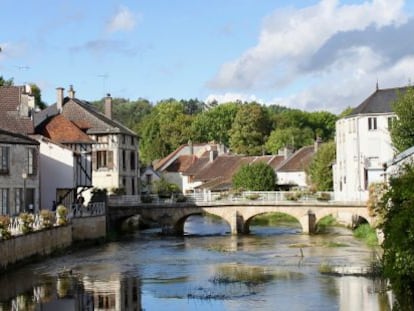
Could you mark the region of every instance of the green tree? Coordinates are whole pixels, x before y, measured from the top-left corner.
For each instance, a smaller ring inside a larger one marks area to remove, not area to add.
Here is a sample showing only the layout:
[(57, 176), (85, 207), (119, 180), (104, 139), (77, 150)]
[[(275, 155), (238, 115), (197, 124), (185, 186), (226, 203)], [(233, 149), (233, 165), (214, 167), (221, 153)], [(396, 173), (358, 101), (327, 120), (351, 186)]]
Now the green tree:
[(279, 150), (285, 147), (289, 147), (296, 150), (306, 145), (312, 144), (314, 140), (314, 136), (313, 132), (310, 128), (306, 128), (302, 129), (294, 127), (288, 127), (290, 128), (276, 129), (271, 132), (269, 137), (265, 144), (265, 147), (268, 152), (272, 154), (277, 154)]
[(240, 105), (236, 103), (223, 103), (201, 113), (197, 115), (192, 125), (192, 137), (195, 142), (206, 142), (213, 141), (220, 142), (228, 147), (230, 138), (229, 132), (232, 127), (236, 114), (240, 107)]
[(263, 153), (264, 149), (264, 143), (270, 131), (270, 123), (266, 109), (256, 103), (246, 103), (241, 105), (235, 117), (230, 133), (230, 148), (236, 153), (250, 155), (259, 155)]
[(275, 189), (276, 183), (276, 175), (272, 167), (262, 162), (244, 165), (237, 171), (232, 180), (233, 188), (254, 191), (271, 191)]
[(320, 145), (307, 170), (307, 174), (309, 177), (313, 186), (315, 187), (317, 191), (333, 191), (333, 181), (332, 164), (336, 157), (336, 145), (334, 141), (330, 141), (330, 142)]
[(308, 126), (313, 130), (314, 136), (321, 138), (324, 142), (334, 138), (335, 128), (335, 124), (337, 120), (337, 116), (329, 112), (325, 111), (317, 111), (308, 113)]
[(35, 105), (41, 109), (45, 109), (46, 108), (46, 104), (42, 101), (41, 96), (41, 91), (39, 87), (36, 84), (32, 83), (31, 85), (30, 83), (31, 92), (35, 99)]
[(160, 102), (154, 107), (150, 114), (143, 119), (142, 124), (139, 128), (139, 134), (141, 138), (140, 143), (140, 152), (141, 160), (145, 163), (151, 163), (153, 160), (163, 158), (182, 144), (187, 143), (191, 136), (191, 128), (194, 117), (184, 113), (184, 105), (181, 103), (173, 99), (169, 99)]
[(12, 86), (14, 85), (13, 78), (11, 78), (7, 80), (2, 77), (4, 76), (0, 76), (0, 86)]
[(401, 152), (413, 146), (414, 146), (414, 87), (409, 86), (405, 92), (399, 94), (397, 100), (393, 104), (393, 109), (396, 115), (397, 115), (397, 119), (393, 123), (391, 131), (391, 137), (393, 145), (397, 150)]
[(383, 251), (384, 249), (383, 262), (384, 276), (389, 279), (398, 304), (397, 309), (404, 310), (414, 310), (414, 204), (414, 193), (411, 188), (414, 183), (414, 166), (411, 162), (411, 164), (404, 166), (399, 175), (390, 178), (388, 190), (383, 197), (382, 206), (385, 216), (382, 228), (384, 234)]

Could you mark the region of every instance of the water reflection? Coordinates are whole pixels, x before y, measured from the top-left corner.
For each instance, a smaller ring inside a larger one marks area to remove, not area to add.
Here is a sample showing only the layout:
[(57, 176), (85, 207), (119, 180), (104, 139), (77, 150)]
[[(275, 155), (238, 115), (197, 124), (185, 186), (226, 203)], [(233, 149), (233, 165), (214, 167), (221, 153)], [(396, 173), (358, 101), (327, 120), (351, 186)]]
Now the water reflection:
[[(76, 252), (63, 257), (49, 259), (42, 263), (30, 265), (15, 272), (0, 277), (0, 310), (200, 310), (249, 310), (391, 310), (389, 300), (381, 282), (362, 277), (337, 277), (319, 274), (318, 269), (321, 263), (363, 265), (369, 263), (372, 251), (348, 234), (321, 236), (311, 236), (299, 234), (297, 228), (288, 226), (272, 227), (252, 227), (253, 234), (245, 236), (233, 236), (226, 234), (228, 226), (224, 223), (196, 218), (186, 225), (187, 237), (161, 237), (153, 233), (137, 232), (117, 242)], [(338, 248), (338, 243), (346, 245)]]

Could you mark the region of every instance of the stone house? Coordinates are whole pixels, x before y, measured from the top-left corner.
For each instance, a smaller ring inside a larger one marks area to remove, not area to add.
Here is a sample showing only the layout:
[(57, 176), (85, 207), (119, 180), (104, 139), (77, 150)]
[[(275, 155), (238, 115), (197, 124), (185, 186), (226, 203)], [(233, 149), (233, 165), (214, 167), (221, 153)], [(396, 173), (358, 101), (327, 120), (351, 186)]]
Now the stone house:
[(40, 176), (38, 163), (39, 147), (39, 143), (35, 140), (25, 135), (16, 133), (2, 129), (0, 129), (0, 214), (5, 215), (16, 215), (22, 212), (36, 212), (40, 210), (39, 202), (40, 194), (39, 187), (40, 183), (39, 176)]
[(385, 177), (384, 173), (385, 163), (394, 157), (395, 151), (392, 146), (390, 132), (393, 122), (396, 116), (392, 108), (392, 103), (397, 99), (398, 95), (404, 92), (406, 88), (398, 88), (380, 89), (378, 88), (348, 115), (340, 119), (336, 123), (336, 150), (337, 158), (333, 168), (334, 178), (334, 188), (335, 196), (338, 200), (347, 201), (365, 201), (368, 197), (368, 188), (370, 183), (383, 181)]

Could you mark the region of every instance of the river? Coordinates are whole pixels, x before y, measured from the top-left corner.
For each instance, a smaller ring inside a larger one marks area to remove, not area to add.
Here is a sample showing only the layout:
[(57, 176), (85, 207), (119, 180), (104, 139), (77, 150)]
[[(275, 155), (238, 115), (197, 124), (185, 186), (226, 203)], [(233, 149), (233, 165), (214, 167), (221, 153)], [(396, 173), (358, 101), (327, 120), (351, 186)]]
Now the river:
[(0, 277), (0, 310), (181, 310), (232, 310), (236, 311), (265, 310), (354, 310), (391, 310), (390, 294), (386, 292), (381, 281), (359, 276), (333, 276), (320, 273), (321, 266), (368, 267), (375, 252), (352, 236), (352, 232), (343, 228), (329, 234), (310, 236), (301, 234), (298, 227), (290, 225), (280, 225), (276, 227), (251, 227), (251, 234), (243, 236), (232, 236), (228, 234), (229, 227), (219, 220), (207, 217), (193, 216), (187, 220), (184, 230), (188, 234), (183, 237), (163, 237), (158, 235), (156, 230), (139, 231), (125, 235), (118, 241), (72, 252), (23, 267)]

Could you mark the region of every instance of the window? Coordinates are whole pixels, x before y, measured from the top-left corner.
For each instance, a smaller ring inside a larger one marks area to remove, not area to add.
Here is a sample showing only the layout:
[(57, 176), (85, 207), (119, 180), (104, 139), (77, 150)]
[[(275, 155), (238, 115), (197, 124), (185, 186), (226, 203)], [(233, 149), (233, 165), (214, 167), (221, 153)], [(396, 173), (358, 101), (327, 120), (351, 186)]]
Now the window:
[(36, 173), (36, 150), (32, 148), (29, 148), (28, 151), (28, 164), (27, 171), (29, 175), (35, 175)]
[(377, 130), (377, 118), (375, 117), (372, 117), (368, 118), (368, 130)]
[(136, 166), (135, 156), (135, 152), (133, 151), (131, 151), (130, 156), (130, 168), (131, 170), (135, 170)]
[(9, 174), (9, 147), (3, 146), (1, 147), (0, 148), (0, 174)]
[(135, 195), (135, 178), (132, 178), (131, 181), (131, 194), (134, 195)]
[(126, 151), (124, 150), (122, 150), (122, 164), (123, 170), (126, 170)]
[(393, 127), (394, 122), (396, 121), (396, 117), (388, 117), (387, 120), (388, 129), (392, 129)]
[(9, 192), (7, 188), (0, 188), (0, 214), (5, 215), (7, 215), (9, 212)]
[(94, 164), (94, 169), (107, 168), (112, 169), (113, 167), (113, 151), (101, 150), (103, 151), (99, 151), (93, 152), (93, 158), (92, 160)]

